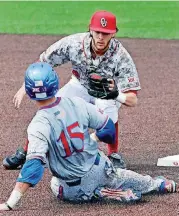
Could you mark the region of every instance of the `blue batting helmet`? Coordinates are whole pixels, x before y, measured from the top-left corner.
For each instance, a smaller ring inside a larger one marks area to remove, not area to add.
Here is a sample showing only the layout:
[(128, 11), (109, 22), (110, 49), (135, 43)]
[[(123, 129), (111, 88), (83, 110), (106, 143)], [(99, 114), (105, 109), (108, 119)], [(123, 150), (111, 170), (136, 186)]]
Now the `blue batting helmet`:
[(25, 73), (25, 88), (26, 92), (31, 99), (36, 100), (44, 100), (54, 97), (57, 92), (59, 88), (59, 79), (57, 74), (53, 69), (48, 63), (41, 62), (37, 62), (30, 65), (27, 69)]

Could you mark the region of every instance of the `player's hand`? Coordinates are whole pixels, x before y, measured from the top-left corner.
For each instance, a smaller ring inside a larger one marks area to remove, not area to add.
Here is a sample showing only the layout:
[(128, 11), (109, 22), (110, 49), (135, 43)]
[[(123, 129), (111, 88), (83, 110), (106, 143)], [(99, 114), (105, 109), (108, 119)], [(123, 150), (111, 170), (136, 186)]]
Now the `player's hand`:
[(95, 132), (94, 132), (90, 134), (90, 138), (94, 141), (96, 142), (100, 142), (99, 141), (98, 137), (97, 137)]
[(93, 72), (88, 75), (88, 94), (96, 98), (106, 99), (107, 100), (111, 99), (112, 100), (116, 99), (119, 93), (118, 90), (117, 85), (114, 79), (110, 78), (107, 78), (97, 73)]
[(19, 109), (17, 108), (19, 108), (23, 98), (25, 95), (26, 94), (24, 86), (22, 86), (15, 95), (13, 99), (13, 101), (15, 108)]
[(0, 211), (9, 211), (10, 210), (5, 203), (1, 204), (0, 205)]

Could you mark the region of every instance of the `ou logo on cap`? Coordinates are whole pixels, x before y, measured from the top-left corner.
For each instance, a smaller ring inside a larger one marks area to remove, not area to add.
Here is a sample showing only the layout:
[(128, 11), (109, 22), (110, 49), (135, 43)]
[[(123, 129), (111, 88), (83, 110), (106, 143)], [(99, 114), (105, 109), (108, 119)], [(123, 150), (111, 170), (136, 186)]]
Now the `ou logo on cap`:
[(101, 18), (100, 22), (102, 27), (106, 27), (107, 26), (107, 22), (105, 18)]

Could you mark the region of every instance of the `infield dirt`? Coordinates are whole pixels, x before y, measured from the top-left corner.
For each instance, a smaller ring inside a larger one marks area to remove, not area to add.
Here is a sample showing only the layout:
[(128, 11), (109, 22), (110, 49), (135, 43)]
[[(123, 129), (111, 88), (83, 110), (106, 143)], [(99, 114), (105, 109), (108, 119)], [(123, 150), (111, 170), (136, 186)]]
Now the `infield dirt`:
[[(138, 96), (139, 100), (137, 106), (132, 108), (123, 106), (119, 114), (121, 129), (121, 152), (125, 157), (127, 162), (128, 168), (144, 174), (149, 174), (153, 176), (160, 175), (164, 175), (179, 182), (179, 168), (156, 167), (158, 157), (164, 157), (168, 155), (172, 155), (179, 154), (179, 116), (178, 112), (179, 106), (179, 40), (122, 39), (120, 40), (132, 56), (136, 64), (138, 70), (142, 88)], [(26, 129), (28, 124), (35, 113), (36, 109), (32, 101), (25, 98), (19, 110), (15, 109), (12, 102), (13, 96), (22, 84), (24, 77), (24, 72), (29, 64), (38, 59), (40, 53), (50, 45), (61, 37), (58, 36), (9, 35), (0, 34), (0, 41), (1, 46), (0, 55), (0, 114), (1, 118), (0, 131), (0, 157), (1, 163), (5, 156), (9, 155), (15, 152), (17, 146), (23, 145), (26, 135)], [(29, 191), (20, 204), (19, 208), (13, 212), (0, 213), (0, 215), (52, 216), (57, 215), (99, 215), (148, 216), (175, 216), (179, 215), (179, 194), (172, 194), (160, 196), (156, 195), (152, 195), (144, 196), (143, 201), (135, 205), (120, 205), (112, 203), (108, 204), (91, 204), (75, 205), (58, 201), (53, 196), (49, 188), (49, 184), (51, 176), (47, 168), (43, 179), (37, 186)], [(0, 191), (1, 193), (0, 202), (4, 202), (9, 196), (12, 190), (19, 172), (20, 171), (8, 171), (0, 167)], [(56, 69), (60, 75), (62, 87), (69, 80), (71, 71), (70, 63)], [(106, 151), (106, 145), (101, 147)]]

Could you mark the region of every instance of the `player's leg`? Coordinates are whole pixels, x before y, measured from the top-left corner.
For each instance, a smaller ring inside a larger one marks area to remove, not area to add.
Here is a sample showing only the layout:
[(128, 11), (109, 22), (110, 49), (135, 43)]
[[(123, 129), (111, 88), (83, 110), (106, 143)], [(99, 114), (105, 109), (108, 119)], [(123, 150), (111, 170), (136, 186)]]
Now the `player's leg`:
[(119, 168), (115, 170), (115, 175), (114, 175), (111, 173), (113, 176), (114, 177), (109, 186), (113, 189), (120, 188), (123, 190), (130, 189), (134, 191), (140, 192), (142, 194), (146, 194), (151, 192), (166, 193), (170, 193), (179, 192), (179, 189), (177, 184), (175, 181), (167, 179), (168, 178), (160, 177), (152, 178), (151, 176), (147, 175), (142, 175), (133, 171), (129, 170), (121, 169)]
[[(139, 192), (134, 192), (130, 189), (125, 190), (117, 189), (113, 189), (99, 186), (99, 184), (94, 184), (96, 183), (94, 180), (90, 179), (93, 175), (92, 176), (88, 176), (88, 181), (86, 181), (88, 184), (88, 192), (85, 188), (86, 184), (80, 185), (70, 186), (68, 185), (63, 181), (56, 177), (52, 177), (51, 182), (51, 189), (54, 195), (60, 200), (66, 200), (74, 202), (80, 202), (99, 201), (107, 200), (107, 201), (111, 200), (120, 202), (121, 203), (129, 203), (140, 200), (141, 198), (141, 193)], [(93, 186), (92, 186), (89, 191), (89, 186), (93, 181)]]
[(106, 186), (97, 188), (94, 193), (94, 197), (97, 199), (111, 200), (115, 200), (123, 202), (127, 202), (127, 203), (140, 200), (142, 195), (143, 194), (147, 194), (153, 192), (159, 193), (159, 194), (179, 192), (179, 185), (174, 181), (160, 176), (155, 178), (150, 177), (152, 176), (146, 175), (142, 175), (132, 171), (118, 168), (116, 169), (112, 169), (107, 163), (105, 169), (107, 175), (108, 175), (110, 180)]
[(80, 179), (75, 179), (69, 182), (69, 181), (60, 180), (59, 178), (53, 177), (51, 181), (51, 188), (53, 193), (58, 199), (74, 201), (75, 202), (79, 202), (97, 200), (113, 200), (124, 203), (128, 203), (134, 201), (141, 200), (141, 192), (133, 192), (131, 188), (122, 190), (121, 188), (117, 188), (113, 189), (110, 185), (110, 182), (113, 181), (113, 175), (110, 175), (110, 173), (114, 173), (114, 168), (110, 160), (101, 152), (98, 157), (99, 157), (94, 164), (89, 172)]
[(120, 152), (120, 143), (119, 139), (120, 129), (118, 119), (118, 111), (121, 105), (121, 104), (117, 102), (114, 100), (108, 100), (96, 99), (95, 101), (95, 105), (102, 111), (106, 113), (113, 121), (115, 123), (116, 133), (116, 140), (114, 145), (112, 145), (108, 144), (108, 155), (110, 159), (116, 167), (125, 168), (126, 168), (126, 165), (122, 156)]
[(117, 122), (115, 123), (116, 133), (116, 138), (115, 145), (112, 145), (108, 144), (108, 156), (109, 158), (113, 163), (115, 167), (124, 169), (126, 168), (126, 164), (124, 159), (121, 153), (120, 152), (120, 143), (119, 134), (120, 136), (119, 122)]
[(90, 201), (93, 196), (94, 196), (94, 192), (99, 186), (100, 185), (106, 185), (109, 180), (104, 168), (107, 161), (108, 161), (112, 168), (112, 164), (109, 160), (108, 157), (104, 155), (105, 154), (101, 152), (101, 154), (97, 154), (95, 162), (91, 165), (91, 169), (82, 177), (77, 179), (76, 178), (71, 180), (72, 181), (65, 181), (61, 179), (54, 177), (52, 178), (51, 183), (51, 188), (53, 193), (56, 197), (60, 199), (73, 201), (76, 202)]
[(148, 175), (144, 176), (129, 170), (121, 169), (115, 169), (112, 164), (107, 157), (100, 153), (100, 157), (99, 164), (94, 164), (91, 170), (85, 176), (81, 178), (80, 182), (75, 180), (71, 185), (67, 185), (64, 181), (53, 177), (51, 183), (51, 187), (52, 191), (57, 198), (64, 199), (74, 201), (89, 201), (94, 199), (97, 200), (113, 200), (124, 203), (128, 203), (140, 200), (141, 198), (141, 194), (146, 194), (155, 191), (159, 193), (170, 193), (179, 192), (179, 189), (177, 185), (173, 180), (169, 180), (162, 177), (153, 178)]

